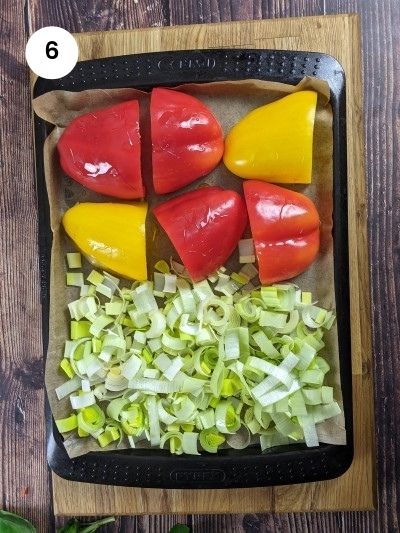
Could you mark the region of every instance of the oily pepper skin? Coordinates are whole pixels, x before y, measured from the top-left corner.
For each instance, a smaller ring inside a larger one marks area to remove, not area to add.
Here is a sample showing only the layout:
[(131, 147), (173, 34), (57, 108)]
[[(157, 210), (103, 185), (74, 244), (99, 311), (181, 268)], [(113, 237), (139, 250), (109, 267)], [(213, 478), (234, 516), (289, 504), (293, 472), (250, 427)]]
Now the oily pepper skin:
[(206, 278), (224, 264), (234, 250), (238, 243), (247, 223), (246, 207), (241, 196), (235, 192), (217, 187), (203, 187), (176, 197), (157, 206), (153, 211), (158, 221), (169, 237), (193, 281), (199, 281)]
[(59, 141), (57, 146), (60, 157), (60, 164), (65, 173), (82, 185), (101, 194), (124, 199), (134, 199), (143, 198), (145, 193), (141, 175), (141, 151), (139, 125), (139, 104), (135, 99), (85, 114), (77, 117), (67, 126)]
[(141, 281), (147, 279), (146, 254), (145, 222), (147, 211), (147, 203), (126, 204), (112, 203), (80, 203), (71, 208), (64, 214), (62, 222), (66, 232), (80, 250), (92, 264), (123, 277)]
[(163, 194), (178, 190), (214, 169), (221, 160), (224, 146), (222, 128), (208, 107), (195, 97), (173, 90), (158, 88), (152, 90), (150, 107), (151, 123), (153, 180), (154, 189), (157, 194)]
[(260, 282), (265, 285), (292, 278), (306, 270), (315, 259), (318, 253), (320, 240), (320, 219), (314, 203), (304, 195), (273, 184), (256, 181), (246, 181), (244, 185), (245, 198), (258, 261)]
[(234, 126), (226, 138), (225, 142), (224, 163), (231, 172), (243, 178), (260, 180), (278, 183), (311, 183), (312, 172), (313, 134), (317, 99), (317, 93), (313, 91), (299, 91), (271, 103), (255, 109)]

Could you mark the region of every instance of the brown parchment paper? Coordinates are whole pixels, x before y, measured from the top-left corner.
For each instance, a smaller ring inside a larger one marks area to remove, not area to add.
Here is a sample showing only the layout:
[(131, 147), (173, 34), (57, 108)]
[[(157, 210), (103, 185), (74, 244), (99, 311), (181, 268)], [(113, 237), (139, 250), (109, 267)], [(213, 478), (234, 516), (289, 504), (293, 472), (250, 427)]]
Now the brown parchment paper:
[[(58, 401), (54, 391), (65, 379), (59, 369), (65, 341), (69, 334), (69, 314), (67, 308), (68, 302), (79, 297), (79, 289), (65, 287), (65, 254), (75, 249), (60, 225), (63, 213), (77, 202), (90, 201), (95, 202), (110, 201), (109, 198), (87, 190), (63, 174), (58, 162), (56, 144), (66, 125), (78, 115), (133, 98), (139, 99), (141, 108), (142, 170), (150, 209), (160, 201), (205, 184), (216, 184), (242, 193), (242, 180), (229, 172), (222, 163), (210, 174), (175, 193), (158, 197), (154, 193), (151, 180), (151, 148), (149, 125), (149, 94), (129, 88), (106, 90), (98, 89), (79, 92), (54, 91), (36, 98), (33, 103), (34, 112), (39, 116), (55, 126), (44, 145), (45, 176), (50, 206), (50, 219), (53, 238), (51, 257), (49, 344), (46, 364), (45, 381), (52, 413), (56, 419), (68, 416), (72, 410), (68, 398)], [(232, 126), (251, 110), (295, 91), (306, 89), (314, 89), (319, 93), (314, 132), (313, 173), (312, 183), (306, 186), (296, 185), (287, 187), (305, 193), (315, 202), (321, 218), (321, 245), (318, 258), (309, 269), (293, 280), (304, 290), (310, 290), (321, 305), (327, 308), (335, 308), (332, 234), (333, 186), (332, 154), (333, 150), (332, 129), (332, 111), (329, 102), (329, 88), (325, 82), (305, 77), (297, 86), (257, 80), (250, 80), (183, 85), (178, 88), (199, 98), (209, 106), (221, 124), (226, 136)], [(149, 211), (147, 222), (147, 248), (148, 272), (151, 277), (155, 262), (161, 259), (178, 258), (172, 245)], [(332, 368), (326, 381), (335, 388), (335, 398), (342, 404), (339, 368), (337, 329), (336, 325), (326, 334), (324, 354)], [(323, 442), (335, 444), (346, 444), (346, 434), (343, 414), (318, 426), (319, 439)], [(69, 457), (75, 457), (89, 452), (102, 450), (94, 439), (69, 436), (64, 442)], [(238, 256), (236, 251), (228, 261), (228, 268), (235, 270), (239, 269)], [(122, 441), (119, 449), (128, 447), (127, 442)], [(113, 444), (103, 450), (115, 449)]]

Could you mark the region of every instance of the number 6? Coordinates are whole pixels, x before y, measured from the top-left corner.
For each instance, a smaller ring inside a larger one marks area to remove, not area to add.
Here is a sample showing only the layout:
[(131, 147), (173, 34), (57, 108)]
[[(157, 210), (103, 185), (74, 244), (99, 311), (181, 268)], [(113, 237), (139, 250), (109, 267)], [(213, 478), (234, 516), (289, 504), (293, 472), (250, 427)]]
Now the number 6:
[(57, 48), (56, 47), (58, 46), (57, 42), (53, 41), (49, 41), (46, 46), (46, 55), (49, 59), (53, 59), (57, 58), (59, 53)]

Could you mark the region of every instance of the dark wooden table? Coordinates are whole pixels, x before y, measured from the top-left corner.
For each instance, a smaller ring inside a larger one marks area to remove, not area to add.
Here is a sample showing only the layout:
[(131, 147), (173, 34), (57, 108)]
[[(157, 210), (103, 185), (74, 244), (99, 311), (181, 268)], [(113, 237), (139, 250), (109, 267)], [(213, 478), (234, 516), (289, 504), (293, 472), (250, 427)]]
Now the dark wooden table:
[(199, 516), (163, 516), (122, 518), (106, 531), (141, 532), (165, 532), (178, 521), (191, 525), (194, 532), (304, 532), (343, 531), (350, 532), (399, 531), (398, 516), (400, 509), (400, 444), (400, 409), (397, 403), (400, 398), (400, 295), (400, 200), (400, 0), (392, 0), (141, 0), (28, 0), (0, 0), (0, 207), (0, 233), (2, 252), (0, 258), (0, 482), (2, 497), (0, 507), (20, 513), (36, 524), (40, 532), (54, 531), (56, 525), (52, 514), (51, 481), (45, 458), (44, 399), (36, 203), (33, 173), (33, 151), (29, 75), (24, 56), (26, 40), (30, 33), (44, 26), (57, 25), (73, 32), (265, 18), (359, 12), (362, 17), (367, 178), (375, 367), (378, 493), (378, 511), (374, 512)]

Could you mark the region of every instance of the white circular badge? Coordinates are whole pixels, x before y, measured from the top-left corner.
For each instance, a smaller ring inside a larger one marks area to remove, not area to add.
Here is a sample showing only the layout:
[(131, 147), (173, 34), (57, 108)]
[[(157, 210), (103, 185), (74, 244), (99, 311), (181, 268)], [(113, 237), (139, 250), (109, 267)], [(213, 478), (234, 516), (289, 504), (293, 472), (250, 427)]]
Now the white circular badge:
[(55, 79), (63, 77), (73, 70), (78, 60), (79, 52), (77, 43), (74, 37), (69, 32), (62, 28), (54, 26), (49, 26), (41, 29), (32, 34), (27, 43), (25, 52), (28, 65), (34, 73), (43, 78), (50, 79)]

